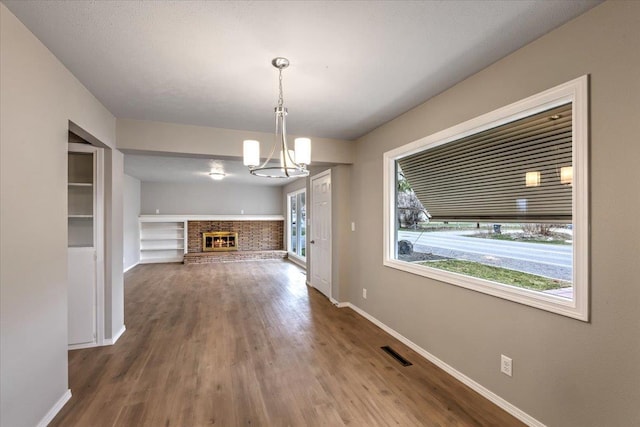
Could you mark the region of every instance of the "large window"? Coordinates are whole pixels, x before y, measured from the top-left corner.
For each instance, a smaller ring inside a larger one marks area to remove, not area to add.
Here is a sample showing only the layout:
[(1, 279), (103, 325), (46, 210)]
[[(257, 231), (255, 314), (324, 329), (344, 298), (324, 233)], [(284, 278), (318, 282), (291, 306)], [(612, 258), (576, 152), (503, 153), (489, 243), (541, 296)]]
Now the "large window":
[(385, 265), (496, 296), (583, 320), (588, 320), (588, 233), (587, 80), (585, 76), (524, 100), (385, 153)]
[(287, 194), (288, 206), (288, 250), (289, 254), (304, 260), (306, 259), (306, 214), (305, 189)]

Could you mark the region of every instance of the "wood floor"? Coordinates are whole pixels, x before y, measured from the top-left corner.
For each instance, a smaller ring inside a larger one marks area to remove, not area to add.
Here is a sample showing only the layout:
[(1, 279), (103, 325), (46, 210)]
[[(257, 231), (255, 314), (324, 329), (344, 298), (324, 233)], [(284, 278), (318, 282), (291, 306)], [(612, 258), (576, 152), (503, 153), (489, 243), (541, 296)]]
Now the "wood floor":
[[(51, 426), (179, 426), (184, 427), (207, 426), (518, 426), (523, 424), (463, 385), (348, 308), (337, 309), (321, 294), (305, 285), (305, 274), (286, 260), (206, 265), (159, 264), (138, 266), (125, 275), (125, 315), (127, 331), (114, 346), (71, 351), (69, 371), (72, 398), (54, 420)], [(379, 348), (388, 344), (414, 364), (405, 368)]]

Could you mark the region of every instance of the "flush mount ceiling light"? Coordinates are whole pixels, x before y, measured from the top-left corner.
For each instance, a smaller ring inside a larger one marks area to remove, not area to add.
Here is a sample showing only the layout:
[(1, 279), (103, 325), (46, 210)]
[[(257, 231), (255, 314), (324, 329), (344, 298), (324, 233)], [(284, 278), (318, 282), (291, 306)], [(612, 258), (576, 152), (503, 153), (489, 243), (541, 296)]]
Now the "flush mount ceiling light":
[[(283, 105), (282, 69), (289, 67), (289, 59), (278, 57), (272, 60), (272, 65), (279, 70), (279, 92), (278, 103), (274, 110), (275, 114), (275, 134), (273, 146), (266, 160), (260, 164), (260, 143), (256, 140), (244, 140), (243, 148), (244, 165), (249, 167), (250, 173), (257, 176), (276, 178), (284, 178), (306, 176), (310, 174), (306, 167), (310, 163), (311, 151), (311, 142), (309, 138), (295, 138), (294, 150), (290, 150), (287, 144), (286, 133), (286, 123), (287, 109)], [(269, 165), (269, 161), (275, 159), (274, 155), (279, 155), (280, 166)]]
[(209, 174), (210, 178), (217, 181), (221, 180), (225, 178), (226, 174), (222, 172), (210, 172)]

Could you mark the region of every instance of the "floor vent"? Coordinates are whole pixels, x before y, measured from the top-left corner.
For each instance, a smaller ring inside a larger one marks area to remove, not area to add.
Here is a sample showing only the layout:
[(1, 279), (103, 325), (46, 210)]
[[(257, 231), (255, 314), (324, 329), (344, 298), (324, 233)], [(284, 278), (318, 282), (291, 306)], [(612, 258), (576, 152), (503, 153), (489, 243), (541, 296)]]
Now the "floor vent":
[(384, 346), (380, 348), (387, 353), (404, 366), (410, 366), (413, 364), (407, 360), (399, 354), (393, 349), (389, 346)]

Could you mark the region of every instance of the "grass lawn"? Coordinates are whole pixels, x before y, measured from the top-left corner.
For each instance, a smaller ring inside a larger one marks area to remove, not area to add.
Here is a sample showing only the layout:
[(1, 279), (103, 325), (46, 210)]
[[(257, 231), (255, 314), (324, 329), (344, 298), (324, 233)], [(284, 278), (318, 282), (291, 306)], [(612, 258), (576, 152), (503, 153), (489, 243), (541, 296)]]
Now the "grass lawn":
[(467, 237), (481, 238), (499, 240), (536, 243), (564, 245), (571, 245), (572, 243), (566, 241), (567, 236), (559, 234), (552, 235), (549, 239), (543, 236), (537, 236), (527, 237), (522, 233), (503, 233), (501, 234), (488, 232), (490, 233), (479, 233), (466, 236)]
[(481, 264), (476, 262), (460, 260), (444, 260), (438, 261), (424, 262), (420, 264), (430, 267), (466, 275), (523, 288), (541, 291), (570, 287), (571, 283), (569, 282), (547, 278), (531, 274), (503, 268)]

